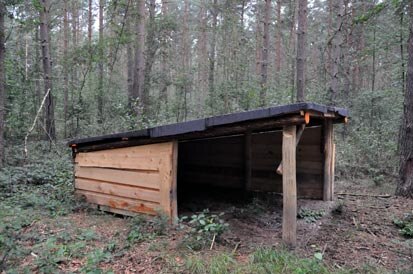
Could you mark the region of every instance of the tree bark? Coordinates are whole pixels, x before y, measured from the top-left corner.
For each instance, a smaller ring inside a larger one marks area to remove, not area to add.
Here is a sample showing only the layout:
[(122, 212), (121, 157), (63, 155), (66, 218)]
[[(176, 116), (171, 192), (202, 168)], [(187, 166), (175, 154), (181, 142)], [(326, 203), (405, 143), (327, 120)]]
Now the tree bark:
[[(165, 105), (165, 109), (166, 111), (168, 100), (168, 87), (170, 84), (169, 59), (170, 49), (170, 45), (169, 38), (170, 32), (168, 29), (164, 29), (161, 38), (161, 56), (162, 60), (160, 66), (162, 79), (161, 82), (160, 94), (159, 99), (159, 106)], [(162, 0), (162, 6), (161, 10), (162, 16), (164, 20), (168, 18), (169, 14), (169, 0)]]
[(4, 1), (0, 1), (0, 168), (4, 167), (5, 153), (5, 142), (4, 138), (5, 128), (5, 98), (6, 100), (5, 91), (5, 68), (4, 64), (5, 60), (5, 24), (4, 24), (6, 13), (6, 7)]
[(104, 102), (103, 97), (104, 96), (103, 91), (104, 70), (103, 65), (103, 46), (104, 48), (103, 41), (103, 16), (104, 0), (99, 0), (99, 53), (98, 74), (98, 94), (97, 98), (98, 112), (98, 120), (97, 118), (98, 123), (103, 123), (104, 117), (103, 106)]
[(68, 14), (68, 0), (64, 0), (64, 22), (63, 26), (64, 30), (63, 53), (63, 82), (64, 104), (64, 138), (67, 138), (67, 130), (68, 110), (68, 94), (69, 90), (68, 75), (69, 74), (67, 62), (68, 62), (68, 43), (69, 35)]
[(135, 111), (136, 115), (141, 115), (140, 108), (146, 104), (143, 92), (144, 80), (145, 61), (144, 54), (145, 30), (145, 0), (137, 0), (137, 16), (136, 33), (137, 41), (136, 45), (135, 54), (134, 74), (133, 81), (132, 96), (129, 100), (131, 106), (138, 104), (134, 111)]
[(396, 195), (413, 198), (413, 2), (410, 2), (409, 7), (409, 15), (410, 19), (409, 30), (409, 35), (407, 48), (408, 52), (407, 70), (406, 79), (406, 88), (404, 96), (404, 105), (403, 120), (400, 135), (400, 160), (399, 181), (396, 190)]
[(212, 35), (210, 48), (209, 61), (209, 71), (208, 82), (210, 96), (214, 93), (215, 89), (215, 70), (216, 48), (216, 38), (217, 34), (218, 18), (218, 2), (217, 0), (213, 0), (213, 4), (211, 9), (212, 21)]
[(92, 43), (92, 33), (93, 19), (92, 8), (92, 4), (93, 0), (88, 0), (88, 39), (89, 47)]
[(191, 79), (190, 70), (190, 60), (191, 52), (189, 32), (189, 7), (190, 5), (189, 0), (184, 0), (184, 12), (182, 26), (183, 26), (182, 31), (182, 62), (183, 78), (182, 91), (181, 93), (183, 97), (183, 120), (186, 121), (188, 113), (188, 95), (190, 92)]
[(288, 44), (289, 51), (290, 67), (291, 65), (290, 72), (290, 78), (289, 76), (291, 95), (291, 100), (293, 103), (295, 96), (296, 98), (295, 86), (296, 60), (294, 60), (294, 59), (296, 52), (296, 34), (295, 36), (296, 28), (296, 15), (297, 11), (296, 4), (296, 0), (290, 0), (289, 7), (290, 29), (289, 46)]
[(198, 42), (199, 40), (199, 45), (198, 49), (199, 53), (198, 69), (198, 73), (199, 93), (197, 97), (200, 100), (197, 100), (197, 105), (202, 108), (205, 97), (206, 99), (208, 88), (208, 56), (207, 39), (208, 41), (207, 32), (207, 26), (208, 20), (206, 8), (206, 2), (205, 0), (201, 2), (200, 12), (199, 12), (200, 28)]
[(277, 7), (276, 12), (276, 24), (275, 47), (275, 74), (276, 84), (278, 85), (280, 84), (282, 57), (282, 18), (281, 16), (282, 2), (281, 0), (277, 0), (276, 3)]
[(342, 37), (342, 28), (344, 12), (344, 4), (343, 0), (338, 0), (335, 4), (334, 8), (337, 13), (337, 17), (335, 26), (335, 34), (332, 38), (332, 54), (331, 52), (332, 58), (331, 69), (330, 76), (331, 74), (329, 91), (330, 95), (330, 103), (335, 104), (337, 96), (339, 92), (339, 71), (340, 65), (341, 47), (343, 38)]
[(256, 23), (255, 21), (256, 27), (255, 31), (256, 41), (255, 40), (256, 44), (255, 63), (255, 72), (257, 79), (259, 79), (261, 72), (262, 52), (262, 40), (261, 19), (261, 12), (260, 1), (258, 1), (255, 6), (255, 17)]
[(296, 63), (297, 61), (296, 70), (297, 94), (297, 101), (301, 102), (305, 101), (305, 81), (306, 59), (306, 43), (307, 21), (307, 0), (299, 0), (298, 7), (298, 19), (297, 42), (297, 54)]
[(265, 107), (267, 89), (268, 89), (267, 83), (268, 75), (268, 67), (269, 59), (268, 55), (269, 49), (269, 34), (270, 18), (271, 4), (271, 0), (265, 0), (264, 18), (263, 37), (261, 58), (261, 80), (260, 105)]
[(52, 62), (50, 54), (50, 50), (49, 23), (49, 10), (50, 6), (48, 0), (40, 0), (41, 7), (39, 11), (40, 15), (40, 34), (42, 54), (43, 67), (44, 89), (45, 94), (50, 90), (46, 99), (45, 107), (46, 109), (45, 117), (46, 123), (46, 138), (52, 140), (56, 140), (56, 135), (54, 113), (53, 85), (52, 84)]
[(159, 47), (156, 37), (156, 32), (155, 34), (156, 28), (155, 15), (156, 1), (154, 0), (149, 0), (149, 20), (147, 30), (147, 34), (145, 56), (144, 81), (143, 90), (143, 98), (142, 96), (144, 102), (143, 106), (143, 110), (144, 118), (147, 119), (151, 117), (149, 101), (150, 96), (151, 78), (151, 74), (153, 65), (155, 61), (155, 54)]

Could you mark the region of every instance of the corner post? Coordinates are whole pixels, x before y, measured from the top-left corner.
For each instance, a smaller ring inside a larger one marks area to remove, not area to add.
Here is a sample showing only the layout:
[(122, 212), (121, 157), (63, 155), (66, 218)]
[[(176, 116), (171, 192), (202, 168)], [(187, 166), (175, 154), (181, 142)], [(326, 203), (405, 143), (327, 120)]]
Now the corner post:
[(252, 135), (251, 131), (246, 131), (244, 137), (244, 153), (245, 159), (244, 163), (245, 163), (244, 169), (245, 167), (245, 190), (247, 191), (251, 191), (252, 179)]
[(297, 222), (296, 218), (297, 212), (297, 198), (296, 175), (296, 126), (285, 126), (283, 129), (282, 154), (283, 170), (282, 180), (283, 182), (283, 211), (282, 234), (283, 241), (290, 246), (295, 246), (297, 240), (296, 236), (297, 226)]
[(334, 194), (334, 159), (335, 155), (334, 150), (334, 139), (333, 124), (331, 119), (324, 120), (323, 129), (323, 141), (324, 163), (323, 167), (324, 169), (323, 196), (323, 201), (332, 201)]

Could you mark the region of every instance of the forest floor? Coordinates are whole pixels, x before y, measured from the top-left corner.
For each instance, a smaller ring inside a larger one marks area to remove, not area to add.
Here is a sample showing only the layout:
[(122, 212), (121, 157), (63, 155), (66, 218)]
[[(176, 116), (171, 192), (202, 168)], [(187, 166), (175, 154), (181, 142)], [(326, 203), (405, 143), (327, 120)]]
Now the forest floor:
[[(338, 182), (336, 192), (359, 195), (336, 195), (336, 201), (327, 203), (321, 201), (299, 200), (298, 243), (294, 250), (288, 250), (281, 242), (281, 200), (273, 195), (257, 197), (245, 205), (208, 201), (197, 205), (206, 208), (209, 204), (209, 212), (190, 213), (187, 208), (186, 215), (208, 221), (225, 231), (213, 241), (212, 234), (194, 232), (189, 222), (182, 220), (177, 227), (169, 227), (163, 218), (127, 218), (86, 208), (80, 201), (62, 202), (70, 191), (56, 196), (54, 186), (26, 185), (19, 189), (1, 189), (0, 212), (0, 273), (29, 272), (54, 273), (59, 272), (102, 273), (286, 273), (359, 273), (408, 272), (413, 270), (413, 242), (401, 236), (399, 229), (393, 224), (393, 220), (403, 218), (404, 214), (413, 212), (413, 201), (392, 196), (378, 197), (371, 195), (392, 193), (393, 189), (374, 186), (368, 180), (360, 183)], [(219, 220), (229, 223), (225, 230)], [(210, 215), (223, 212), (220, 216)]]

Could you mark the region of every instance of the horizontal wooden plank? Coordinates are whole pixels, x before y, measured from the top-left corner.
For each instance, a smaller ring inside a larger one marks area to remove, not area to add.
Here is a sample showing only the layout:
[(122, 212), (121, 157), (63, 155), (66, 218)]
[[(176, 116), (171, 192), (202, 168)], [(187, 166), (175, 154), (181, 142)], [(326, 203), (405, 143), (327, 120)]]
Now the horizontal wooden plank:
[(86, 190), (106, 194), (135, 199), (146, 201), (160, 203), (160, 192), (156, 190), (152, 190), (136, 187), (116, 184), (98, 181), (88, 179), (84, 179), (77, 178), (75, 181), (75, 189)]
[[(272, 145), (276, 145), (278, 144), (281, 148), (282, 139), (282, 135), (281, 131), (278, 131), (274, 132), (270, 132), (255, 134), (253, 134), (252, 138), (252, 142), (254, 146), (258, 144), (261, 145), (265, 145), (267, 146)], [(300, 144), (309, 145), (316, 145), (321, 143), (321, 127), (315, 127), (311, 128), (306, 128), (304, 131), (302, 136), (300, 140)]]
[(101, 153), (98, 155), (87, 153), (80, 153), (76, 156), (75, 163), (80, 166), (89, 167), (98, 167), (111, 168), (126, 169), (139, 170), (158, 171), (162, 160), (162, 157), (167, 154), (160, 154), (156, 156), (147, 156), (127, 153), (123, 154), (112, 154), (107, 150), (105, 150), (109, 153)]
[(124, 170), (105, 168), (83, 167), (76, 165), (75, 168), (75, 177), (82, 178), (91, 179), (122, 184), (155, 189), (160, 189), (160, 175), (158, 172), (136, 171)]
[(82, 190), (76, 190), (75, 193), (80, 196), (84, 196), (89, 203), (91, 203), (110, 207), (116, 209), (127, 210), (127, 211), (144, 213), (149, 214), (156, 215), (159, 208), (160, 210), (160, 205), (155, 203), (148, 202), (136, 200), (128, 198), (113, 196), (105, 194), (98, 193)]
[(242, 188), (245, 183), (243, 176), (237, 176), (221, 174), (211, 173), (188, 172), (184, 172), (186, 173), (179, 176), (178, 179), (178, 185), (188, 185), (207, 184), (213, 186), (218, 186), (236, 188)]
[(155, 144), (123, 148), (112, 149), (82, 153), (83, 152), (77, 153), (75, 161), (79, 166), (100, 167), (127, 169), (142, 170), (149, 170), (158, 171), (162, 158), (166, 155), (171, 155), (172, 147), (170, 143), (159, 143)]

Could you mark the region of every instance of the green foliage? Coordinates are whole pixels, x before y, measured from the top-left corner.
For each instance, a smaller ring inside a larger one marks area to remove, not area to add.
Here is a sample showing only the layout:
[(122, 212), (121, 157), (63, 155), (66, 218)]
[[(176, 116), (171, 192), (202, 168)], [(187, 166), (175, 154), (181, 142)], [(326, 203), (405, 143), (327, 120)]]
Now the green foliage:
[(310, 273), (330, 273), (330, 271), (322, 264), (320, 258), (319, 260), (319, 255), (313, 259), (300, 259), (288, 252), (284, 251), (279, 251), (269, 248), (261, 248), (254, 252), (251, 256), (251, 262), (248, 268), (256, 272), (253, 273), (295, 273), (299, 274)]
[(156, 238), (154, 237), (165, 235), (167, 230), (169, 227), (169, 220), (167, 216), (160, 211), (157, 216), (150, 218), (142, 215), (138, 215), (132, 218), (131, 219), (129, 232), (127, 236), (128, 248), (134, 244), (140, 243), (149, 240)]
[(336, 172), (337, 176), (351, 180), (355, 180), (358, 178), (371, 178), (375, 185), (388, 184), (392, 183), (398, 171), (398, 158), (397, 150), (399, 123), (402, 112), (402, 100), (397, 91), (392, 89), (388, 90), (381, 90), (373, 92), (369, 91), (360, 92), (352, 99), (351, 114), (351, 119), (348, 125), (342, 128), (337, 127), (336, 136), (337, 142), (336, 163)]
[(368, 11), (362, 14), (355, 18), (353, 23), (356, 24), (365, 23), (371, 19), (372, 17), (376, 16), (382, 12), (385, 8), (387, 5), (386, 1), (381, 3), (375, 4), (372, 8), (368, 9)]
[(240, 274), (255, 273), (259, 274), (270, 273), (287, 273), (302, 274), (319, 273), (324, 274), (335, 272), (330, 270), (322, 263), (322, 254), (318, 253), (314, 254), (314, 258), (306, 259), (299, 258), (291, 253), (283, 250), (276, 250), (272, 248), (262, 247), (253, 252), (250, 256), (249, 260), (245, 263), (237, 262), (233, 255), (225, 253), (220, 253), (210, 257), (207, 261), (200, 256), (191, 256), (186, 260), (185, 265), (186, 270), (190, 273), (198, 274), (217, 273), (215, 274), (228, 273), (236, 273)]
[(315, 210), (304, 208), (300, 208), (299, 213), (298, 211), (297, 217), (303, 219), (307, 222), (309, 223), (313, 223), (320, 219), (324, 216), (325, 213), (324, 210)]
[(345, 206), (345, 202), (342, 200), (340, 200), (334, 207), (331, 212), (332, 212), (332, 214), (336, 215), (340, 215), (344, 212)]
[(221, 217), (222, 217), (224, 213), (218, 214), (211, 214), (208, 209), (204, 209), (202, 213), (192, 215), (189, 219), (186, 215), (180, 219), (181, 225), (185, 221), (187, 221), (187, 224), (190, 228), (188, 233), (181, 244), (192, 250), (199, 250), (205, 247), (214, 240), (219, 241), (219, 237), (228, 229), (229, 224), (224, 221)]
[(99, 264), (102, 262), (110, 262), (112, 257), (111, 253), (107, 251), (101, 249), (97, 249), (88, 255), (86, 260), (86, 264), (81, 270), (82, 273), (98, 274), (103, 273), (114, 273), (111, 271), (103, 271), (100, 267), (99, 269)]
[(401, 235), (407, 238), (413, 238), (413, 213), (406, 213), (402, 219), (394, 219), (393, 222), (400, 230), (399, 230)]

